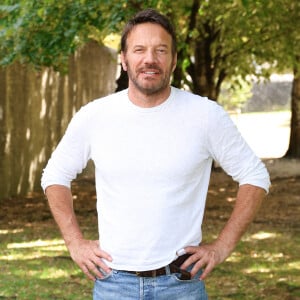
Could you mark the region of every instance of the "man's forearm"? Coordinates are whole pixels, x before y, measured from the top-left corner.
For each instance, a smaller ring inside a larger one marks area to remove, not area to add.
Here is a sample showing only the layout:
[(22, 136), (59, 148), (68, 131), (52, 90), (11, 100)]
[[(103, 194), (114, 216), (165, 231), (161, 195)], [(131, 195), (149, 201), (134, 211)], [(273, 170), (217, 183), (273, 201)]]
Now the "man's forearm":
[(67, 246), (73, 241), (78, 239), (82, 239), (83, 237), (76, 218), (73, 207), (73, 202), (72, 195), (70, 189), (64, 186), (60, 185), (51, 185), (46, 190), (46, 195), (48, 199), (49, 205), (54, 218), (61, 232)]
[(46, 188), (46, 193), (50, 208), (61, 232), (72, 258), (86, 275), (89, 279), (93, 280), (97, 277), (102, 279), (103, 275), (98, 268), (100, 268), (107, 273), (111, 271), (109, 267), (104, 263), (103, 258), (109, 261), (113, 261), (110, 255), (100, 249), (98, 240), (93, 241), (84, 239), (76, 218), (73, 207), (73, 201), (71, 192), (69, 188), (59, 185), (53, 185)]
[(233, 250), (240, 239), (247, 229), (249, 225), (253, 220), (264, 198), (266, 193), (264, 189), (248, 184), (246, 184), (239, 187), (236, 202), (232, 213), (228, 221), (217, 239), (217, 243), (222, 243), (223, 247), (226, 247), (229, 255)]

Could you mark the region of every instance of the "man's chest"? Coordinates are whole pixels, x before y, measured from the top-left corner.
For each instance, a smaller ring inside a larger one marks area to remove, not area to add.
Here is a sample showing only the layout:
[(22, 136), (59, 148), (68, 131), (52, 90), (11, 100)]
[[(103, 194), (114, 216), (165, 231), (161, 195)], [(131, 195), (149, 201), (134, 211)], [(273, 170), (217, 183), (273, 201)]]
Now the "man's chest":
[(164, 178), (169, 177), (188, 176), (193, 174), (209, 156), (206, 143), (205, 131), (186, 120), (168, 119), (168, 120), (146, 117), (144, 118), (117, 118), (95, 128), (92, 134), (91, 143), (91, 152), (96, 168), (103, 174), (118, 176), (122, 177), (132, 175), (150, 177), (156, 176)]

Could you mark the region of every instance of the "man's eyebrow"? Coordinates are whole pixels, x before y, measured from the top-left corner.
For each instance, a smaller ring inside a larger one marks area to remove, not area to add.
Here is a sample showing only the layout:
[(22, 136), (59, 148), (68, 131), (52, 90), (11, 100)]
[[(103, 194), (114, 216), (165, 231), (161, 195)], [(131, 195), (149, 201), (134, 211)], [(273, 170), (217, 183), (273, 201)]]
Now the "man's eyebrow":
[(159, 44), (158, 47), (161, 47), (168, 48), (170, 47), (166, 44)]
[(142, 45), (136, 44), (138, 45), (134, 45), (133, 48), (144, 48), (146, 46)]
[[(140, 44), (136, 44), (138, 45), (134, 45), (133, 48), (143, 48), (147, 47), (147, 46)], [(168, 48), (170, 47), (166, 44), (159, 44), (154, 47), (161, 47)]]

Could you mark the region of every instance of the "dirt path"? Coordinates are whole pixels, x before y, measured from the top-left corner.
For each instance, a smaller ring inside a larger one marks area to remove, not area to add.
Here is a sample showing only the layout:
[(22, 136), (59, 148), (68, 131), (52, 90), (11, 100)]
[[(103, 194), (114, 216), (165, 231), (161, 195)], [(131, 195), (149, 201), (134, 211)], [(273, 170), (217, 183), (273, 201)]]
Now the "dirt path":
[[(265, 161), (264, 161), (269, 171), (272, 185), (267, 199), (263, 204), (261, 209), (258, 214), (258, 218), (264, 223), (268, 220), (272, 220), (272, 224), (281, 226), (283, 223), (287, 227), (291, 226), (295, 229), (300, 232), (300, 160), (274, 159), (270, 159)], [(227, 209), (231, 210), (234, 200), (237, 186), (224, 172), (220, 171), (218, 172), (213, 172), (209, 190), (207, 208), (214, 207), (217, 202), (219, 207), (221, 202), (224, 202), (224, 198), (227, 199)]]

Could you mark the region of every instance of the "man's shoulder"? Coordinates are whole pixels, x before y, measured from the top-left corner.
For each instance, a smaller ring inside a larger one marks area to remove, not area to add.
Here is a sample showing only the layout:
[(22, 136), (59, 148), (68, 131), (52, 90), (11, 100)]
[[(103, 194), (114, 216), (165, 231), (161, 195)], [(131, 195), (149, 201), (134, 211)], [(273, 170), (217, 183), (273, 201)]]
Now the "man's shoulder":
[(191, 107), (193, 109), (200, 109), (201, 111), (206, 110), (217, 110), (220, 106), (217, 102), (212, 100), (205, 96), (201, 96), (193, 93), (189, 91), (183, 90), (173, 87), (172, 86), (173, 95), (174, 93), (174, 98), (177, 99), (177, 102), (182, 104), (183, 105)]
[(120, 104), (126, 95), (126, 90), (119, 92), (115, 93), (99, 98), (93, 100), (82, 106), (76, 113), (73, 118), (73, 123), (86, 124), (92, 124), (99, 119), (109, 115), (115, 111), (119, 110)]
[(92, 110), (96, 108), (100, 108), (109, 106), (113, 106), (117, 103), (116, 102), (122, 101), (127, 95), (127, 90), (121, 90), (123, 91), (116, 92), (100, 98), (95, 99), (88, 103), (84, 106), (82, 106), (86, 108)]
[(115, 93), (99, 98), (95, 99), (90, 102), (89, 102), (81, 107), (77, 114), (87, 115), (91, 117), (94, 115), (98, 115), (102, 113), (105, 113), (109, 111), (113, 111), (114, 109), (118, 109), (123, 101), (127, 94), (127, 90), (124, 90), (119, 92)]

